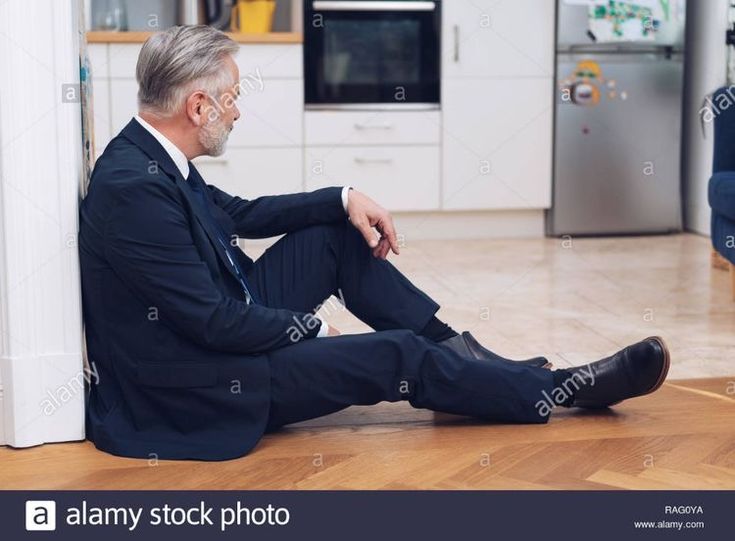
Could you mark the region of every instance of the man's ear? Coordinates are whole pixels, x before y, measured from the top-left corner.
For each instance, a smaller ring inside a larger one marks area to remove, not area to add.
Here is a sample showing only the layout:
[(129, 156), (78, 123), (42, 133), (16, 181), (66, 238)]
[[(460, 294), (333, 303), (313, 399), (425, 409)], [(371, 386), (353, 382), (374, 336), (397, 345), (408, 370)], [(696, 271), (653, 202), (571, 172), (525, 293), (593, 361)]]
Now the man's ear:
[(189, 96), (186, 101), (186, 113), (191, 122), (196, 126), (200, 126), (205, 124), (208, 107), (206, 94), (201, 91), (196, 91)]

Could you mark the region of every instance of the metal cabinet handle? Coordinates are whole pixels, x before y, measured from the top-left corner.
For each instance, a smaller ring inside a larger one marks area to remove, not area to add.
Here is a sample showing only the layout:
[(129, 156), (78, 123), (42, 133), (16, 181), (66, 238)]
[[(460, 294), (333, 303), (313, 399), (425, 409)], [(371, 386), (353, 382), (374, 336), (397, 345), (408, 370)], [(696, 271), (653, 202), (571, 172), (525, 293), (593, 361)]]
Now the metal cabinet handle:
[(436, 1), (388, 1), (384, 0), (376, 1), (349, 1), (315, 0), (312, 4), (314, 11), (434, 11), (436, 8)]
[(393, 159), (389, 158), (367, 158), (355, 157), (354, 159), (355, 163), (362, 164), (362, 165), (367, 164), (389, 164), (393, 162)]
[(453, 58), (454, 62), (459, 62), (460, 55), (459, 49), (460, 43), (459, 36), (460, 30), (458, 24), (453, 25), (454, 51)]
[(386, 123), (384, 124), (367, 124), (355, 123), (354, 125), (355, 129), (359, 130), (374, 129), (378, 129), (387, 130), (393, 128), (393, 124)]

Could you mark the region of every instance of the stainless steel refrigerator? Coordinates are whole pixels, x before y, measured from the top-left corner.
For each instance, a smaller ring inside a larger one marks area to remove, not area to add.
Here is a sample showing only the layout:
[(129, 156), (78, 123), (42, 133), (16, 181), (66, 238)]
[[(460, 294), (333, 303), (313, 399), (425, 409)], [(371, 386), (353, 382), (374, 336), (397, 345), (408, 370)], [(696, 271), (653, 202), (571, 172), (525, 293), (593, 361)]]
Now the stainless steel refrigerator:
[(575, 235), (657, 233), (681, 230), (680, 162), (685, 6), (684, 0), (642, 0), (627, 2), (559, 0), (557, 15), (556, 91), (553, 205), (547, 216), (547, 232), (552, 235)]

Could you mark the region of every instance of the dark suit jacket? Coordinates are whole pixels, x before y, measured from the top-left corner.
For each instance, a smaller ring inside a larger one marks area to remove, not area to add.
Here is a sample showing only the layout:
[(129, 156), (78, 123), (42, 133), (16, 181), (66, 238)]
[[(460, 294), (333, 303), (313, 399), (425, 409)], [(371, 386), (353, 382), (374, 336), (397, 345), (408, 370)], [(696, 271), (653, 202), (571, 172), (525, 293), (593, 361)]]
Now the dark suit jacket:
[[(298, 317), (303, 323), (310, 315), (245, 303), (242, 289), (228, 263), (205, 211), (162, 146), (134, 119), (110, 143), (94, 168), (88, 194), (81, 206), (79, 242), (85, 328), (89, 359), (99, 376), (99, 383), (91, 383), (87, 411), (87, 436), (100, 449), (122, 456), (155, 458), (219, 460), (245, 455), (260, 439), (268, 418), (270, 373), (266, 351), (292, 344), (287, 331)], [(262, 238), (282, 234), (314, 224), (346, 219), (338, 186), (310, 192), (245, 200), (231, 196), (211, 185), (207, 187), (216, 217), (226, 232), (245, 238)], [(245, 273), (254, 262), (240, 250), (235, 250)], [(319, 329), (314, 329), (302, 339), (311, 339)]]

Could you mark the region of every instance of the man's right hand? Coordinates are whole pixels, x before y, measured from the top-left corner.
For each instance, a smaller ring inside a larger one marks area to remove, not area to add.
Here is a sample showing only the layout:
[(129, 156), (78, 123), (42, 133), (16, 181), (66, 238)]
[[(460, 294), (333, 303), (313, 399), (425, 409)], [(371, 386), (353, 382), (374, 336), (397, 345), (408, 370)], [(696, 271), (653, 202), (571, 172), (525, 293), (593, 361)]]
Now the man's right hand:
[[(350, 221), (362, 234), (366, 242), (373, 251), (374, 258), (386, 259), (389, 251), (392, 250), (397, 256), (400, 251), (399, 245), (392, 217), (390, 213), (364, 194), (351, 188), (348, 193), (348, 203), (347, 210)], [(379, 237), (375, 234), (374, 228), (378, 231)]]

